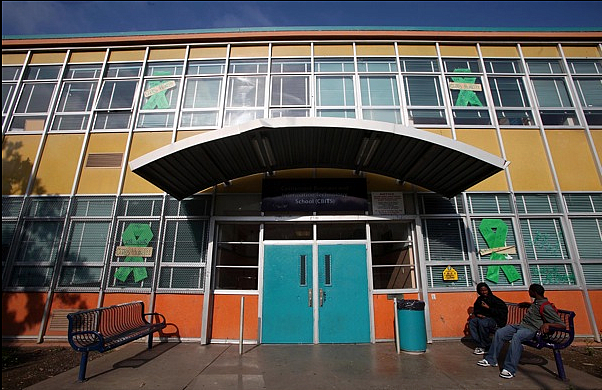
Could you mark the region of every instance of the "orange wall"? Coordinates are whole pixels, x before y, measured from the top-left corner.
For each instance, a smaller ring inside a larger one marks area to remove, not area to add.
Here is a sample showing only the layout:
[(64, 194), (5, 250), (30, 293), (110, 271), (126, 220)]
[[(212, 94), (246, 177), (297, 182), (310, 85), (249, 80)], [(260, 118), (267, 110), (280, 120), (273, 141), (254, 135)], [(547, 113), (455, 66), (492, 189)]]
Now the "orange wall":
[(50, 322), (52, 319), (52, 314), (54, 310), (61, 309), (72, 309), (75, 311), (97, 308), (98, 297), (98, 293), (55, 293), (53, 297), (52, 306), (44, 335), (47, 336), (67, 336), (67, 329), (63, 330), (53, 330), (49, 329)]
[[(240, 307), (241, 295), (214, 295), (211, 337), (213, 339), (234, 340), (238, 340), (240, 335)], [(244, 323), (243, 338), (246, 340), (258, 340), (258, 295), (245, 295)]]
[(594, 315), (596, 319), (597, 330), (598, 334), (602, 335), (602, 290), (589, 290), (589, 297), (593, 307)]
[(157, 294), (155, 300), (155, 309), (152, 311), (162, 314), (165, 318), (168, 325), (161, 333), (161, 337), (176, 338), (201, 338), (203, 295), (173, 294)]
[(20, 293), (2, 292), (2, 332), (3, 336), (38, 336), (39, 330), (47, 297), (47, 293)]
[[(375, 294), (373, 297), (375, 331), (375, 340), (390, 340), (395, 338), (395, 318), (394, 320), (395, 312), (395, 307), (393, 299), (388, 299), (386, 294), (382, 295)], [(417, 294), (404, 294), (404, 299), (417, 299)]]
[[(465, 336), (465, 327), (468, 316), (468, 312), (476, 299), (476, 292), (460, 292), (456, 293), (450, 292), (443, 293), (432, 293), (428, 296), (430, 308), (430, 314), (433, 338), (461, 337)], [(560, 309), (571, 310), (576, 313), (575, 322), (575, 335), (593, 335), (589, 322), (582, 293), (578, 291), (546, 291), (546, 297)], [(498, 297), (507, 302), (521, 302), (530, 301), (527, 291), (494, 292)], [(602, 299), (602, 293), (597, 296)]]
[(142, 301), (144, 304), (144, 312), (150, 312), (151, 308), (149, 307), (150, 301), (150, 294), (136, 294), (132, 293), (128, 294), (122, 293), (105, 293), (103, 301), (102, 306), (107, 307), (113, 305), (130, 302), (137, 301)]

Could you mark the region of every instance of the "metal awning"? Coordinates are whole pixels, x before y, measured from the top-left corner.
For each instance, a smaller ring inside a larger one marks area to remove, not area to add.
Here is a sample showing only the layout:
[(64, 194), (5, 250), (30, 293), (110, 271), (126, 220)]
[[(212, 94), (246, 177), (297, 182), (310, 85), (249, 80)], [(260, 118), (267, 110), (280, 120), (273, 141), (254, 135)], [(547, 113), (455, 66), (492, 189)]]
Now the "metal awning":
[(504, 169), (509, 164), (504, 159), (464, 143), (442, 136), (410, 127), (381, 122), (333, 118), (271, 118), (255, 120), (239, 125), (208, 132), (184, 139), (156, 150), (131, 161), (130, 166), (132, 171), (179, 200), (223, 182), (253, 174), (300, 168), (336, 168), (375, 173), (417, 185), (447, 197), (452, 197)]

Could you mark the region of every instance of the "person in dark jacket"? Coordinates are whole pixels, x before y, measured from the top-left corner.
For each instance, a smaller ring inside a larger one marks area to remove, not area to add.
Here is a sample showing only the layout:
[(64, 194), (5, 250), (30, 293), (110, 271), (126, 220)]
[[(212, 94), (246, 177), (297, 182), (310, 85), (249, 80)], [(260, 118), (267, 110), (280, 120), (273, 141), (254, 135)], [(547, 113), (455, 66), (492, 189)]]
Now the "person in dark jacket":
[(477, 285), (477, 289), (478, 297), (475, 302), (473, 308), (473, 317), (469, 321), (469, 329), (471, 336), (477, 345), (473, 353), (479, 355), (485, 354), (489, 349), (492, 342), (489, 335), (496, 329), (504, 327), (507, 321), (508, 311), (505, 302), (493, 294), (487, 283), (482, 282)]

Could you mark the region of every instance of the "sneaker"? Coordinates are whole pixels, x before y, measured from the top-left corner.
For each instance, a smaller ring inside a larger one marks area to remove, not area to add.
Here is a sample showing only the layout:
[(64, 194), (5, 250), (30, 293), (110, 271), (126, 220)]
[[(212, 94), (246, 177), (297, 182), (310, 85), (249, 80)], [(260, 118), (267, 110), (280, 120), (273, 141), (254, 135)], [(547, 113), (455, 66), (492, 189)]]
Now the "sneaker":
[(483, 359), (479, 361), (476, 363), (480, 366), (485, 367), (496, 367), (497, 365), (496, 363), (492, 364), (487, 361), (486, 359)]
[(501, 377), (506, 379), (510, 379), (514, 377), (514, 374), (510, 373), (508, 370), (504, 369), (503, 369), (499, 375)]
[(486, 351), (482, 348), (479, 347), (475, 348), (475, 349), (473, 353), (476, 355), (481, 355), (485, 354)]

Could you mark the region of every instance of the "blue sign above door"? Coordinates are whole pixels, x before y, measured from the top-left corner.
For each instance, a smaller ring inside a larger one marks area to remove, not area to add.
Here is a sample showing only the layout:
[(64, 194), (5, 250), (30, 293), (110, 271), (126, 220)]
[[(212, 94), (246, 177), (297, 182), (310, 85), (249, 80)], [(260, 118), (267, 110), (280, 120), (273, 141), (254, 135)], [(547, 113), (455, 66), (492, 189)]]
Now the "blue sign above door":
[(367, 186), (365, 178), (339, 179), (325, 179), (263, 179), (261, 211), (275, 211), (279, 212), (298, 211), (368, 211)]

